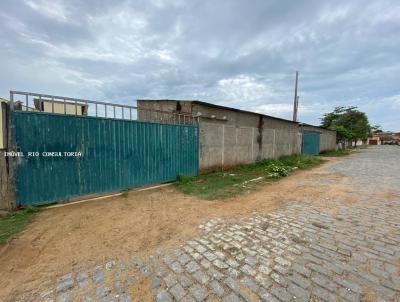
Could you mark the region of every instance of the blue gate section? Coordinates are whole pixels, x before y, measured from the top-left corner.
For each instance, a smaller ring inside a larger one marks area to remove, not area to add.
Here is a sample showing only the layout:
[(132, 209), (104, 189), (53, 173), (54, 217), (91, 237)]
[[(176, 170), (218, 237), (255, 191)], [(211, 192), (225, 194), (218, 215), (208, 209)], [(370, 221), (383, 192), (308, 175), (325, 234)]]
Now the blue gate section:
[(109, 119), (96, 117), (85, 117), (51, 114), (39, 112), (33, 112), (13, 111), (14, 137), (17, 150), (23, 153), (16, 168), (16, 197), (19, 205), (36, 205), (68, 200), (74, 197), (90, 194), (108, 192), (176, 180), (177, 174), (194, 175), (198, 174), (198, 127), (190, 125), (172, 125), (124, 120)]
[(303, 152), (304, 154), (313, 155), (318, 155), (320, 152), (320, 134), (319, 132), (309, 131), (304, 131), (303, 134)]

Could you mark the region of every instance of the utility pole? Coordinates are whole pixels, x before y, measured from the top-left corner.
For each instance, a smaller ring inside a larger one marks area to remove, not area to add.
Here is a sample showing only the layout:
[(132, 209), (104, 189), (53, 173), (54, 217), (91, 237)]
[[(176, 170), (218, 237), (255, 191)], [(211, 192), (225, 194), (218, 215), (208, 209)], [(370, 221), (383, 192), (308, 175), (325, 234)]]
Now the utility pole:
[(299, 98), (297, 94), (298, 86), (298, 71), (296, 71), (295, 82), (295, 91), (294, 95), (293, 110), (293, 121), (297, 121), (298, 102), (298, 100)]

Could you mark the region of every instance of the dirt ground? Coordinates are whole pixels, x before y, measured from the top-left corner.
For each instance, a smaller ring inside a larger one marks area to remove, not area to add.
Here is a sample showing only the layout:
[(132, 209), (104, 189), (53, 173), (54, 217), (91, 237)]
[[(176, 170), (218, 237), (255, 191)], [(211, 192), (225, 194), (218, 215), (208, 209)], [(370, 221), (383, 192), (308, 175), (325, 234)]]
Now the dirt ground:
[[(277, 182), (266, 185), (256, 192), (250, 192), (239, 197), (222, 201), (207, 201), (183, 195), (175, 190), (173, 186), (139, 192), (131, 191), (127, 197), (122, 196), (45, 210), (37, 215), (34, 222), (7, 245), (0, 248), (0, 301), (9, 300), (19, 292), (38, 289), (64, 272), (71, 271), (78, 267), (87, 267), (108, 259), (125, 258), (136, 255), (141, 257), (154, 253), (157, 248), (167, 249), (192, 237), (198, 232), (198, 225), (212, 218), (245, 215), (255, 211), (273, 211), (287, 202), (318, 202), (331, 211), (328, 204), (324, 204), (323, 200), (340, 199), (346, 202), (352, 202), (352, 188), (348, 186), (346, 177), (338, 174), (329, 174), (321, 170), (325, 166), (339, 159), (332, 159), (321, 167), (306, 171), (299, 171)], [(308, 185), (306, 180), (321, 179), (334, 181), (328, 186)]]

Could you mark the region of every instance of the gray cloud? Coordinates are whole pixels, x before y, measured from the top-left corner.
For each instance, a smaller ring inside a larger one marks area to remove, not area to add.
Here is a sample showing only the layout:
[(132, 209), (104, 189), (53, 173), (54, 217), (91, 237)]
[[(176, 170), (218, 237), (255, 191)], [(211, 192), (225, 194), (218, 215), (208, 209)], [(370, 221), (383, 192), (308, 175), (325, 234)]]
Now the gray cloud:
[(6, 97), (9, 89), (15, 89), (132, 103), (135, 99), (152, 97), (169, 98), (198, 99), (290, 118), (294, 70), (300, 70), (300, 120), (317, 124), (323, 113), (339, 105), (356, 105), (369, 114), (372, 123), (379, 123), (389, 130), (400, 130), (399, 80), (400, 64), (399, 56), (400, 4), (396, 1), (337, 1), (333, 2), (315, 1), (188, 1), (157, 0), (149, 1), (7, 0), (2, 3), (0, 15), (0, 62), (2, 72), (0, 76), (0, 95)]

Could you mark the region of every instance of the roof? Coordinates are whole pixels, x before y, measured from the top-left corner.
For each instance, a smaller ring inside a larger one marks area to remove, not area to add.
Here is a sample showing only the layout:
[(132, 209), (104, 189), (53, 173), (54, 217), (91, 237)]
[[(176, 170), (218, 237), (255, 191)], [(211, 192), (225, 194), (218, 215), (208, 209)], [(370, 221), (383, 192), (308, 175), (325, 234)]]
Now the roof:
[(299, 122), (297, 122), (281, 118), (271, 116), (255, 112), (229, 107), (215, 104), (197, 100), (183, 100), (163, 99), (158, 99), (154, 100), (150, 99), (140, 99), (136, 101), (164, 101), (187, 102), (191, 102), (192, 104), (196, 104), (215, 108), (229, 110), (237, 112), (252, 114), (254, 114), (281, 121), (299, 124)]
[(322, 126), (317, 126), (305, 123), (300, 122), (300, 124), (299, 122), (300, 126), (304, 126), (318, 128), (325, 130), (336, 132), (337, 131), (332, 129), (321, 127)]
[(63, 101), (50, 99), (42, 98), (34, 98), (33, 100), (36, 106), (36, 103), (40, 102), (47, 103), (62, 104), (66, 103), (65, 104), (84, 107), (88, 106), (88, 104), (76, 103), (73, 101)]
[(336, 132), (336, 131), (331, 129), (325, 128), (318, 126), (313, 125), (300, 122), (296, 122), (294, 121), (276, 117), (255, 112), (229, 107), (215, 104), (197, 100), (185, 100), (163, 99), (158, 99), (154, 100), (150, 99), (140, 99), (136, 101), (171, 101), (180, 102), (178, 101), (186, 102), (190, 102), (194, 104), (198, 104), (200, 105), (207, 106), (220, 109), (230, 110), (238, 112), (253, 114), (254, 114), (281, 121), (299, 124), (299, 126), (302, 125), (313, 127)]

